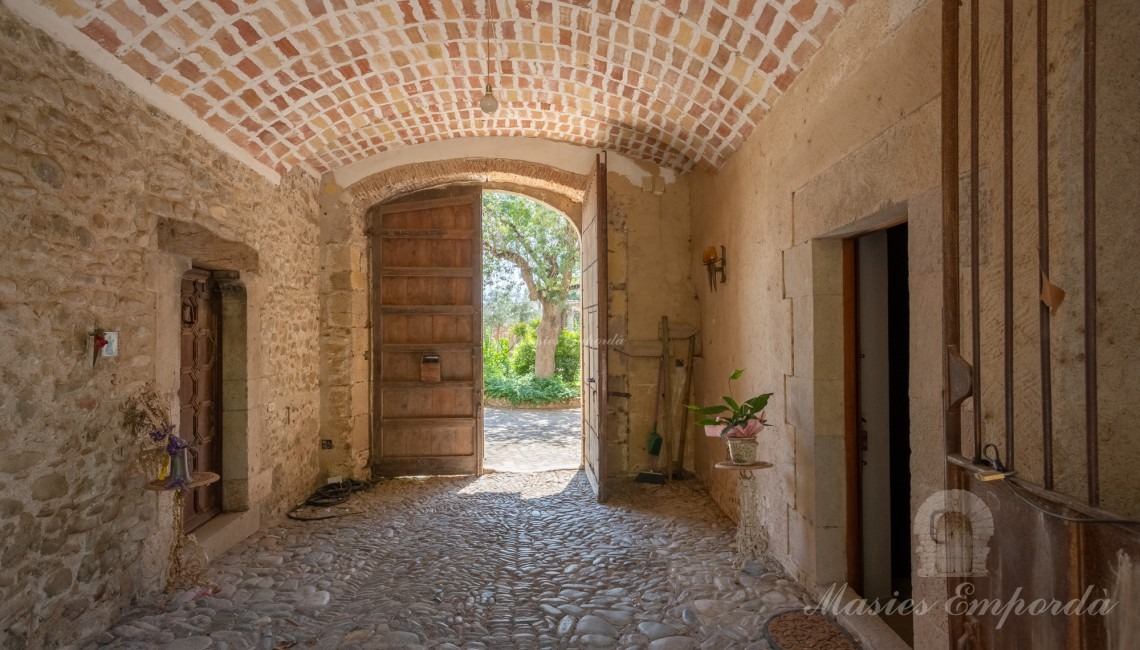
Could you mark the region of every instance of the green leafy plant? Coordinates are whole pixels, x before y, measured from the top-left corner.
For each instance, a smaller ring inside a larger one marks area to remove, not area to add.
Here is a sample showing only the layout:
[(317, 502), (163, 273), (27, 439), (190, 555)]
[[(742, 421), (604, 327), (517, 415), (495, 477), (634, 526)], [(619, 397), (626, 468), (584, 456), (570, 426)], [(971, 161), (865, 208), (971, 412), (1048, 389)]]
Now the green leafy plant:
[(509, 374), (510, 370), (510, 346), (507, 339), (494, 339), (488, 335), (485, 337), (483, 345), (484, 361), (484, 373), (488, 376), (502, 375)]
[(531, 375), (518, 376), (506, 375), (486, 377), (484, 391), (488, 397), (507, 400), (513, 405), (528, 404), (542, 405), (563, 402), (578, 397), (578, 385), (568, 384), (556, 377), (538, 378)]
[(536, 377), (537, 330), (540, 324), (538, 320), (514, 323), (509, 328), (510, 335), (516, 342), (513, 348), (507, 338), (494, 339), (488, 329), (483, 344), (484, 366), (484, 392), (487, 397), (507, 401), (514, 405), (544, 405), (562, 403), (580, 396), (580, 335), (575, 331), (563, 330), (559, 336), (555, 358), (556, 373), (550, 377)]
[(555, 353), (555, 367), (556, 376), (566, 383), (578, 384), (581, 357), (580, 342), (580, 336), (578, 332), (564, 329), (560, 334)]
[(734, 438), (754, 438), (767, 423), (764, 419), (764, 410), (773, 393), (765, 393), (740, 402), (732, 397), (732, 381), (739, 379), (744, 373), (744, 369), (737, 369), (730, 376), (728, 384), (728, 395), (723, 396), (723, 404), (707, 406), (688, 405), (688, 408), (700, 416), (696, 423), (707, 426), (722, 426), (720, 436)]

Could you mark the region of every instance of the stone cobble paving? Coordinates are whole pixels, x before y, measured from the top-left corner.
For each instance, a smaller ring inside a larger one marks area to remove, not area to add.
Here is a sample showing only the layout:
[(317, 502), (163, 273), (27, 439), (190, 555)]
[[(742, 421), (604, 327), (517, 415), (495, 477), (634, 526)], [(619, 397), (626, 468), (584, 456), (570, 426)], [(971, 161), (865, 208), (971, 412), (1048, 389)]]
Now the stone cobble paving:
[(484, 469), (502, 472), (522, 472), (580, 468), (582, 463), (581, 409), (559, 409), (555, 410), (486, 408), (484, 412)]
[(348, 502), (356, 515), (316, 522), (287, 521), (266, 528), (213, 562), (206, 574), (212, 585), (139, 604), (109, 631), (80, 645), (84, 648), (168, 648), (173, 650), (299, 648), (370, 650), (380, 648), (648, 648), (658, 650), (709, 648), (763, 649), (762, 624), (772, 613), (802, 606), (807, 596), (800, 587), (754, 561), (734, 570), (734, 526), (715, 507), (698, 484), (688, 481), (665, 486), (625, 483), (615, 486), (610, 504), (597, 504), (581, 471), (556, 471), (461, 477), (387, 479)]

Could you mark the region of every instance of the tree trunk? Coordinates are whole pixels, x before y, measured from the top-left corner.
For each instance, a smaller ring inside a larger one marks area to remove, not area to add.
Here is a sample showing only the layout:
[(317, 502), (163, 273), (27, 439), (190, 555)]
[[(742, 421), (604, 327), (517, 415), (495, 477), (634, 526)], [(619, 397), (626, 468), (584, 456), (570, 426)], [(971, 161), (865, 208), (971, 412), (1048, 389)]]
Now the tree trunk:
[(559, 336), (562, 329), (562, 310), (552, 303), (541, 302), (542, 317), (537, 332), (535, 367), (535, 377), (553, 377), (555, 372), (555, 352)]

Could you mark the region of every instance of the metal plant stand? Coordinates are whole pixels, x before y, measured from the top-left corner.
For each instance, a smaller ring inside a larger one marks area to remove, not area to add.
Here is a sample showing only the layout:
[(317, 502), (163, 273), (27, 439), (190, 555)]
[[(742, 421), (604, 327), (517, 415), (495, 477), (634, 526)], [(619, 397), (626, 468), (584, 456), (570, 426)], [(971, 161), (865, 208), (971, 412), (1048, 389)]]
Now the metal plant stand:
[(754, 512), (756, 508), (755, 498), (751, 485), (753, 478), (753, 471), (772, 467), (773, 463), (761, 461), (747, 464), (738, 464), (723, 460), (715, 465), (715, 469), (735, 471), (739, 473), (740, 483), (738, 490), (739, 498), (739, 509), (741, 522), (737, 527), (737, 540), (738, 556), (737, 563), (742, 566), (747, 561), (760, 558), (767, 552), (768, 544), (767, 537), (759, 527), (750, 532), (747, 527), (743, 525), (744, 513)]
[(220, 480), (220, 475), (210, 472), (191, 472), (192, 481), (182, 489), (175, 487), (167, 487), (165, 480), (150, 481), (145, 487), (146, 490), (160, 492), (175, 491), (174, 516), (174, 525), (176, 540), (171, 550), (167, 581), (165, 590), (169, 592), (181, 586), (191, 586), (200, 584), (202, 572), (205, 568), (205, 557), (201, 547), (195, 539), (190, 543), (191, 549), (187, 552), (187, 537), (184, 533), (184, 502), (186, 493), (195, 488), (211, 484)]

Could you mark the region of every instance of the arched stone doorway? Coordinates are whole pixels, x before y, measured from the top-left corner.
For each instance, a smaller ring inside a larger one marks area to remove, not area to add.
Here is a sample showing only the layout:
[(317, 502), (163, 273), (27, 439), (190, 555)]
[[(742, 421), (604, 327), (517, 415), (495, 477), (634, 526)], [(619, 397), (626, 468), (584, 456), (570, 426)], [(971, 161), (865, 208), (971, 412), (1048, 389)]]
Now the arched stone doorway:
[(372, 356), (369, 283), (369, 226), (367, 214), (371, 207), (433, 188), (475, 183), (483, 189), (516, 193), (541, 202), (563, 214), (580, 230), (587, 176), (551, 166), (526, 161), (479, 158), (470, 158), (410, 164), (383, 170), (342, 188), (327, 175), (321, 199), (322, 289), (323, 298), (321, 347), (322, 369), (322, 468), (328, 476), (369, 476), (371, 452), (370, 419), (376, 408), (369, 363)]

